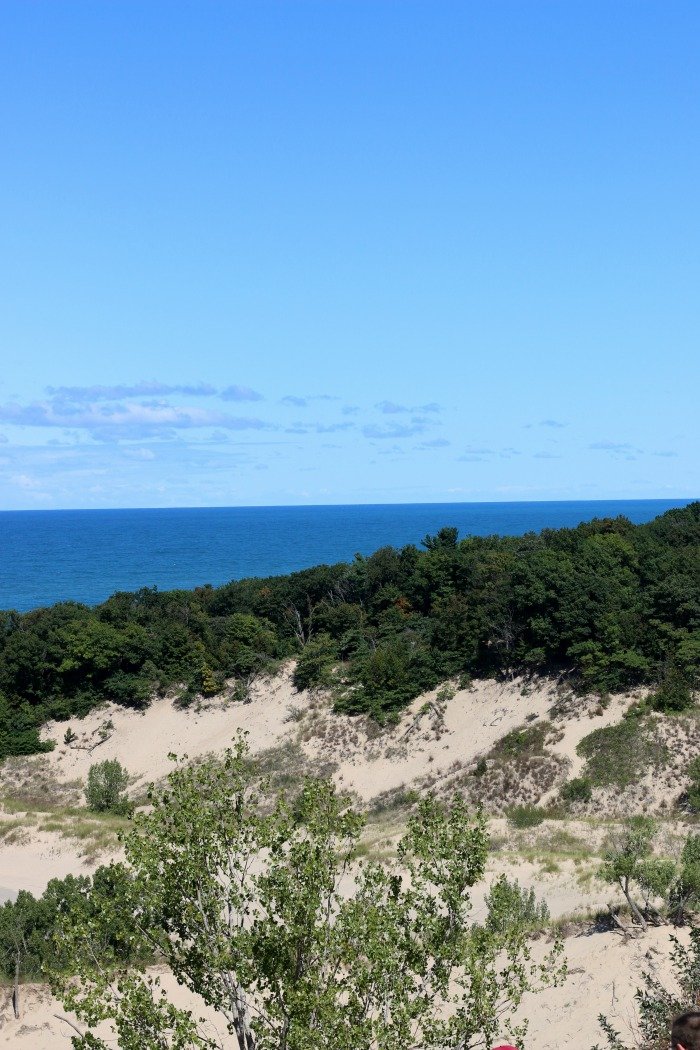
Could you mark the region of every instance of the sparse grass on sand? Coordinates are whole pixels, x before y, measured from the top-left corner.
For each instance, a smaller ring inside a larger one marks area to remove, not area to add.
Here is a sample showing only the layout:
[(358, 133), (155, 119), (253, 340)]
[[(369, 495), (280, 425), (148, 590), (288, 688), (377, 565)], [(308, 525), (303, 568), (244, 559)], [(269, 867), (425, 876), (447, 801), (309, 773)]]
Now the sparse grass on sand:
[(0, 796), (0, 840), (5, 844), (19, 843), (38, 833), (58, 834), (61, 838), (79, 843), (82, 860), (92, 861), (104, 853), (117, 851), (119, 843), (119, 835), (129, 824), (128, 818), (107, 813), (96, 813), (79, 804), (82, 796), (82, 781), (61, 782), (55, 772), (42, 763), (39, 756), (7, 760), (2, 771), (2, 792)]

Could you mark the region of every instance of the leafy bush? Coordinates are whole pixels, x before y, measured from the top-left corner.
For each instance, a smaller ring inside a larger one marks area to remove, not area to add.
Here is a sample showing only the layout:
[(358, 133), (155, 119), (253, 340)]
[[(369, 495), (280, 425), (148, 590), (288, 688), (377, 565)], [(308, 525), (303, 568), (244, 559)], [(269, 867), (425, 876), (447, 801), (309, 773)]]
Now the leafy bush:
[(525, 829), (535, 827), (542, 823), (545, 818), (545, 813), (536, 806), (524, 804), (511, 807), (507, 812), (508, 820), (512, 827), (519, 829)]
[(89, 770), (85, 795), (88, 807), (96, 812), (109, 812), (117, 814), (123, 814), (129, 811), (130, 805), (124, 794), (128, 784), (128, 773), (117, 759), (113, 759), (93, 764)]
[(597, 729), (582, 739), (577, 746), (577, 753), (587, 759), (584, 776), (592, 786), (609, 786), (626, 787), (636, 782), (649, 770), (663, 766), (669, 759), (669, 750), (658, 736), (654, 723), (648, 718), (633, 713), (626, 716), (617, 724)]
[(682, 851), (680, 861), (680, 871), (676, 880), (670, 889), (669, 900), (670, 909), (673, 920), (680, 925), (687, 921), (689, 915), (697, 912), (700, 908), (700, 836), (690, 833), (687, 838)]
[(495, 757), (505, 757), (514, 759), (527, 756), (540, 755), (544, 754), (547, 739), (553, 728), (550, 722), (544, 721), (528, 727), (513, 729), (496, 743), (492, 752)]
[(493, 885), (485, 900), (488, 911), (486, 927), (494, 932), (506, 934), (510, 931), (521, 930), (531, 932), (543, 930), (550, 918), (548, 906), (545, 901), (538, 901), (533, 889), (527, 890), (521, 887), (517, 881), (511, 882), (502, 874)]
[(7, 901), (0, 909), (0, 981), (7, 984), (14, 979), (45, 982), (47, 975), (65, 971), (72, 975), (72, 963), (55, 936), (57, 922), (85, 923), (100, 928), (100, 938), (93, 941), (94, 959), (96, 966), (152, 960), (152, 953), (148, 945), (134, 935), (133, 925), (117, 925), (105, 920), (105, 913), (119, 905), (126, 911), (130, 905), (133, 913), (138, 904), (133, 895), (132, 882), (123, 864), (113, 863), (96, 869), (92, 878), (68, 875), (65, 879), (51, 879), (41, 897), (37, 898), (27, 891), (20, 891), (15, 902)]
[(590, 780), (585, 777), (577, 777), (565, 783), (560, 790), (560, 799), (565, 803), (589, 802), (592, 797), (592, 786)]
[(654, 709), (668, 713), (675, 713), (687, 710), (694, 706), (694, 698), (690, 683), (687, 677), (674, 663), (665, 668), (664, 674), (657, 690), (650, 698), (650, 703)]
[(337, 646), (329, 635), (322, 634), (307, 643), (299, 654), (293, 676), (293, 684), (298, 691), (315, 687), (327, 686), (331, 683), (333, 666), (337, 662), (338, 656)]

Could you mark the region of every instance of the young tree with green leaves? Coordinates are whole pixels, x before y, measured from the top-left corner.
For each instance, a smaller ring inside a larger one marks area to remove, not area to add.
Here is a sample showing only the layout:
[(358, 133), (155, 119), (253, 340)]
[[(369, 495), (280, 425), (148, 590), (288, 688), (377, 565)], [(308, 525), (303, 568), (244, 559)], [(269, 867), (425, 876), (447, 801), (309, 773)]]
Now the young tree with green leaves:
[(112, 759), (90, 765), (85, 793), (86, 800), (88, 807), (96, 812), (109, 812), (117, 814), (127, 813), (129, 809), (129, 802), (125, 795), (129, 778), (126, 770), (117, 759)]
[[(445, 809), (432, 800), (423, 801), (410, 821), (394, 862), (359, 860), (355, 853), (364, 820), (325, 781), (306, 779), (296, 800), (277, 799), (271, 808), (248, 760), (243, 738), (222, 759), (175, 767), (163, 790), (153, 791), (151, 812), (138, 815), (124, 846), (132, 882), (129, 894), (107, 894), (88, 922), (69, 914), (56, 933), (62, 958), (72, 959), (69, 969), (79, 980), (54, 978), (64, 1002), (89, 1027), (111, 1020), (122, 1050), (234, 1047), (238, 1050), (406, 1050), (487, 1047), (502, 1032), (519, 1038), (526, 1027), (512, 1018), (525, 992), (564, 979), (560, 944), (538, 965), (531, 958), (525, 923), (501, 921), (501, 896), (495, 894), (484, 925), (470, 921), (470, 890), (484, 875), (488, 844), (484, 817), (471, 818), (459, 799)], [(220, 1017), (228, 1034), (217, 1042), (192, 1014), (170, 1003), (143, 967), (122, 967), (94, 952), (94, 943), (105, 943), (104, 924), (131, 944), (131, 955), (160, 956), (183, 986), (195, 993)], [(95, 1050), (108, 1045), (90, 1032), (74, 1045)]]
[(37, 922), (37, 903), (33, 896), (25, 891), (20, 891), (15, 902), (7, 901), (0, 909), (0, 970), (3, 976), (12, 980), (12, 1002), (14, 1015), (17, 1020), (21, 1014), (20, 997), (20, 983), (35, 956), (33, 936)]
[(645, 899), (645, 912), (651, 896), (665, 896), (675, 873), (675, 866), (669, 861), (653, 856), (653, 839), (656, 832), (656, 823), (652, 818), (633, 817), (624, 827), (609, 838), (599, 874), (603, 881), (619, 887), (625, 897), (634, 921), (641, 925), (643, 930), (647, 930), (647, 919), (632, 896), (633, 884), (641, 889)]
[(672, 919), (679, 925), (685, 923), (690, 915), (700, 910), (700, 835), (690, 833), (684, 844), (680, 859), (680, 871), (670, 890), (669, 901)]

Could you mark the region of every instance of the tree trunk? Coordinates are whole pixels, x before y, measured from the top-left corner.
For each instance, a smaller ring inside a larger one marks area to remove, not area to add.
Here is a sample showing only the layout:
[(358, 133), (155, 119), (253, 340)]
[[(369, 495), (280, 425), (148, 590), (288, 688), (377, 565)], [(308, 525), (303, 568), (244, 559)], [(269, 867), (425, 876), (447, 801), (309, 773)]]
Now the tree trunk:
[(234, 1026), (240, 1050), (255, 1050), (256, 1046), (256, 1040), (255, 1035), (250, 1027), (248, 1019), (248, 1009), (244, 991), (239, 984), (235, 989), (235, 998), (236, 1016), (234, 1020)]
[(14, 1015), (17, 1020), (20, 1018), (20, 998), (19, 981), (20, 973), (21, 955), (19, 951), (17, 951), (15, 957), (15, 970), (14, 975), (13, 998), (12, 996)]
[(639, 923), (642, 927), (643, 931), (646, 932), (648, 927), (647, 922), (632, 898), (629, 891), (629, 880), (626, 878), (620, 881), (621, 888), (629, 906), (633, 916)]

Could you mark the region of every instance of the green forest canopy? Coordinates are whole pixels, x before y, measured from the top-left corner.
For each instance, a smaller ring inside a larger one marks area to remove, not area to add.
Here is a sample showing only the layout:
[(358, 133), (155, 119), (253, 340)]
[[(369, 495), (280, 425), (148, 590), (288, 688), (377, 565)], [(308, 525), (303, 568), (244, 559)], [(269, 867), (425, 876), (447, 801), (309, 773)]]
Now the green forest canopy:
[(296, 685), (333, 684), (336, 707), (348, 713), (369, 713), (381, 720), (391, 717), (415, 696), (451, 676), (565, 672), (580, 690), (608, 691), (645, 683), (665, 683), (669, 697), (694, 688), (700, 663), (700, 501), (636, 527), (625, 517), (592, 520), (573, 529), (544, 530), (519, 537), (459, 537), (455, 528), (443, 528), (419, 547), (382, 548), (370, 556), (275, 577), (247, 579), (192, 590), (119, 592), (94, 608), (67, 601), (23, 614), (14, 611), (0, 612), (0, 757), (43, 750), (37, 730), (46, 719), (82, 715), (104, 699), (143, 708), (154, 695), (176, 685), (187, 695), (216, 692), (226, 678), (238, 678), (242, 691), (252, 676), (286, 657), (297, 656)]

